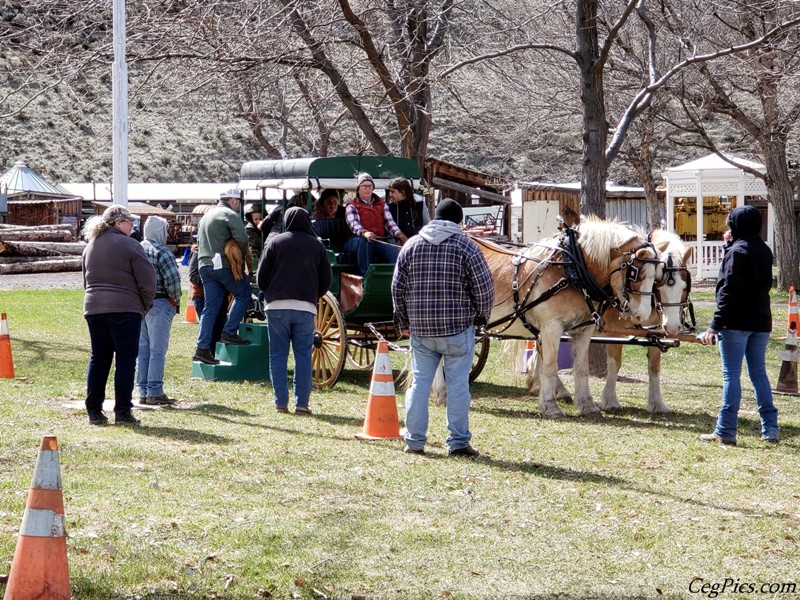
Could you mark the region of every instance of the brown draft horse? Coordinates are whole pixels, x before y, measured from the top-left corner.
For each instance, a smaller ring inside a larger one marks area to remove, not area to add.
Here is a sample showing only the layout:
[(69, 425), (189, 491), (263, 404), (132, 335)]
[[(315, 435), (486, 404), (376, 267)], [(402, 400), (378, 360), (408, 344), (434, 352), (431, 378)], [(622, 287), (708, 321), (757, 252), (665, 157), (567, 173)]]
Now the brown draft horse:
[(490, 336), (523, 339), (537, 338), (542, 355), (540, 410), (544, 417), (563, 417), (563, 413), (556, 403), (557, 361), (558, 346), (563, 333), (568, 332), (573, 342), (575, 393), (575, 403), (581, 415), (597, 415), (601, 411), (591, 398), (588, 382), (588, 350), (592, 335), (606, 308), (616, 305), (621, 316), (635, 324), (642, 324), (651, 317), (653, 288), (655, 283), (658, 254), (641, 231), (629, 228), (626, 224), (588, 217), (577, 228), (564, 228), (560, 237), (543, 240), (516, 253), (486, 240), (475, 238), (492, 271), (495, 285), (495, 305), (486, 331)]
[[(650, 318), (640, 324), (647, 330), (633, 328), (630, 321), (623, 318), (614, 307), (605, 314), (605, 327), (610, 331), (635, 335), (656, 334), (660, 336), (675, 337), (680, 333), (692, 331), (695, 326), (694, 317), (689, 296), (691, 289), (691, 276), (688, 265), (692, 249), (683, 243), (679, 236), (659, 228), (650, 233), (648, 238), (658, 252), (659, 258), (656, 273), (654, 303)], [(616, 388), (622, 357), (623, 346), (619, 344), (607, 344), (607, 375), (599, 406), (604, 411), (621, 410)], [(649, 384), (647, 410), (652, 413), (670, 413), (670, 408), (662, 399), (660, 381), (661, 362), (663, 350), (656, 345), (648, 347), (648, 380)], [(539, 393), (539, 371), (541, 367), (540, 359), (535, 354), (528, 369), (528, 387), (532, 393)], [(556, 383), (556, 396), (559, 400), (572, 398), (559, 378)], [(685, 317), (688, 308), (690, 321)]]

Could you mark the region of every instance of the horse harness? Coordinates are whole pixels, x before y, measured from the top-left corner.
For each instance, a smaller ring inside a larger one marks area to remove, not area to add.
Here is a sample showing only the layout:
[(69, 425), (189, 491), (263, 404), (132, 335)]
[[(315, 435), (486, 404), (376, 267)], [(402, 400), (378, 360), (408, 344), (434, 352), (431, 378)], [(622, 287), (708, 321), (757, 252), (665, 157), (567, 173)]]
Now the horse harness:
[[(655, 292), (641, 292), (633, 289), (630, 283), (638, 281), (640, 269), (636, 262), (659, 262), (658, 259), (642, 259), (637, 257), (637, 253), (644, 248), (650, 248), (657, 257), (657, 252), (649, 241), (632, 250), (622, 253), (622, 257), (627, 257), (613, 273), (625, 271), (625, 281), (622, 302), (617, 298), (610, 285), (601, 287), (590, 274), (581, 248), (577, 241), (579, 233), (575, 228), (565, 227), (557, 248), (553, 248), (550, 255), (542, 260), (535, 270), (524, 279), (536, 274), (523, 296), (519, 292), (526, 280), (520, 280), (523, 264), (529, 260), (539, 260), (527, 256), (521, 251), (513, 255), (511, 259), (514, 266), (514, 277), (512, 283), (514, 305), (512, 313), (486, 325), (486, 330), (505, 324), (500, 331), (492, 334), (497, 337), (517, 320), (521, 321), (523, 325), (534, 337), (538, 338), (540, 331), (528, 320), (526, 313), (532, 308), (548, 300), (569, 286), (574, 286), (582, 292), (591, 316), (589, 320), (573, 326), (572, 330), (592, 324), (602, 331), (603, 325), (602, 316), (609, 307), (617, 308), (622, 312), (629, 310), (628, 295), (653, 295)], [(552, 286), (534, 299), (530, 298), (536, 285), (549, 265), (562, 266), (565, 275)], [(560, 254), (561, 260), (554, 258)]]

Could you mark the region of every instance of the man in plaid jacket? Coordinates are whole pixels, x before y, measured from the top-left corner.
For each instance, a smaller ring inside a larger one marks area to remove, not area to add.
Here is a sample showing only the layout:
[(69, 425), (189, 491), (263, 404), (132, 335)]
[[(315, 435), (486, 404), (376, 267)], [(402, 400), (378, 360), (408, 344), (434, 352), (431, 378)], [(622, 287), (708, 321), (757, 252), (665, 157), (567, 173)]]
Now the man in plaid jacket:
[(403, 246), (398, 258), (392, 283), (395, 323), (402, 335), (411, 335), (413, 384), (406, 396), (406, 453), (423, 454), (427, 439), (429, 394), (435, 373), (442, 359), (447, 386), (447, 401), (448, 453), (452, 456), (477, 456), (479, 452), (472, 447), (468, 421), (470, 403), (469, 376), (474, 355), (475, 326), (488, 322), (494, 300), (494, 286), (492, 276), (485, 259), (476, 244), (465, 235), (459, 226), (463, 218), (463, 210), (457, 202), (447, 199), (440, 203), (435, 212), (435, 218)]

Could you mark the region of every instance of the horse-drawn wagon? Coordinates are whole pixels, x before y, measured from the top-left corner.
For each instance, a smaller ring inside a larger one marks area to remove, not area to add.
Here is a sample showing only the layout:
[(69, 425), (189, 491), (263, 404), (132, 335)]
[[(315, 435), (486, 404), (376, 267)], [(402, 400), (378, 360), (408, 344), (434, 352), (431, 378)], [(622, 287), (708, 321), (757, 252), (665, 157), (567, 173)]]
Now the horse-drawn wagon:
[[(344, 251), (344, 243), (349, 231), (344, 219), (314, 219), (311, 224), (326, 246), (333, 273), (331, 291), (320, 299), (315, 324), (315, 338), (312, 353), (313, 382), (317, 387), (332, 387), (338, 380), (346, 363), (356, 369), (369, 369), (373, 367), (378, 340), (397, 342), (398, 334), (394, 328), (391, 287), (394, 264), (372, 263), (363, 277), (359, 276), (355, 258)], [(393, 178), (404, 177), (410, 181), (413, 189), (419, 189), (420, 177), (419, 165), (413, 160), (387, 156), (343, 156), (335, 157), (254, 161), (243, 164), (239, 186), (245, 193), (248, 202), (258, 194), (265, 200), (269, 190), (283, 192), (284, 208), (291, 197), (298, 193), (306, 193), (306, 207), (311, 213), (313, 196), (327, 189), (337, 189), (341, 202), (348, 194), (356, 192), (358, 173), (369, 173), (374, 181), (376, 193), (386, 190)], [(476, 378), (485, 364), (489, 348), (487, 338), (476, 345), (476, 355), (471, 376)], [(385, 240), (373, 243), (390, 243)]]

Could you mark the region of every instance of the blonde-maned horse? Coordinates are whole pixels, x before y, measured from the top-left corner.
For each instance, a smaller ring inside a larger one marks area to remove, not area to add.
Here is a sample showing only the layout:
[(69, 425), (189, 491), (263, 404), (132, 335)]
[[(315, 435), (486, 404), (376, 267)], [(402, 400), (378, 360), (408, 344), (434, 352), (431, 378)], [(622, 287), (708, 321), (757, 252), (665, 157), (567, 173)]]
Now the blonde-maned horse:
[(588, 350), (595, 324), (608, 306), (617, 306), (622, 316), (635, 324), (642, 324), (651, 317), (652, 298), (658, 260), (656, 251), (641, 232), (616, 221), (606, 221), (590, 217), (583, 220), (577, 229), (566, 228), (560, 237), (543, 240), (516, 253), (484, 239), (476, 238), (493, 274), (495, 286), (495, 305), (486, 329), (489, 335), (522, 339), (537, 338), (542, 355), (541, 395), (539, 405), (542, 416), (556, 418), (565, 415), (556, 403), (557, 361), (558, 347), (562, 333), (569, 333), (573, 343), (575, 390), (575, 403), (580, 415), (597, 415), (601, 411), (591, 398), (588, 382)]
[[(649, 332), (673, 337), (695, 326), (689, 295), (691, 288), (691, 276), (688, 266), (691, 251), (676, 234), (659, 229), (647, 236), (658, 252), (660, 261), (656, 269), (655, 301), (650, 317), (639, 325), (649, 328), (647, 332), (633, 328), (630, 321), (623, 318), (616, 309), (609, 310), (604, 318), (606, 328), (612, 332), (644, 335)], [(604, 411), (621, 410), (616, 388), (622, 357), (623, 344), (607, 344), (607, 375), (599, 406)], [(652, 413), (669, 413), (671, 408), (662, 400), (660, 378), (662, 348), (655, 346), (648, 346), (648, 378), (649, 384), (647, 410)], [(540, 359), (534, 354), (528, 368), (528, 387), (532, 393), (539, 393), (539, 371), (541, 367)], [(570, 395), (559, 378), (556, 383), (556, 398), (561, 399), (571, 399)], [(691, 322), (686, 321), (686, 309), (689, 309)]]

